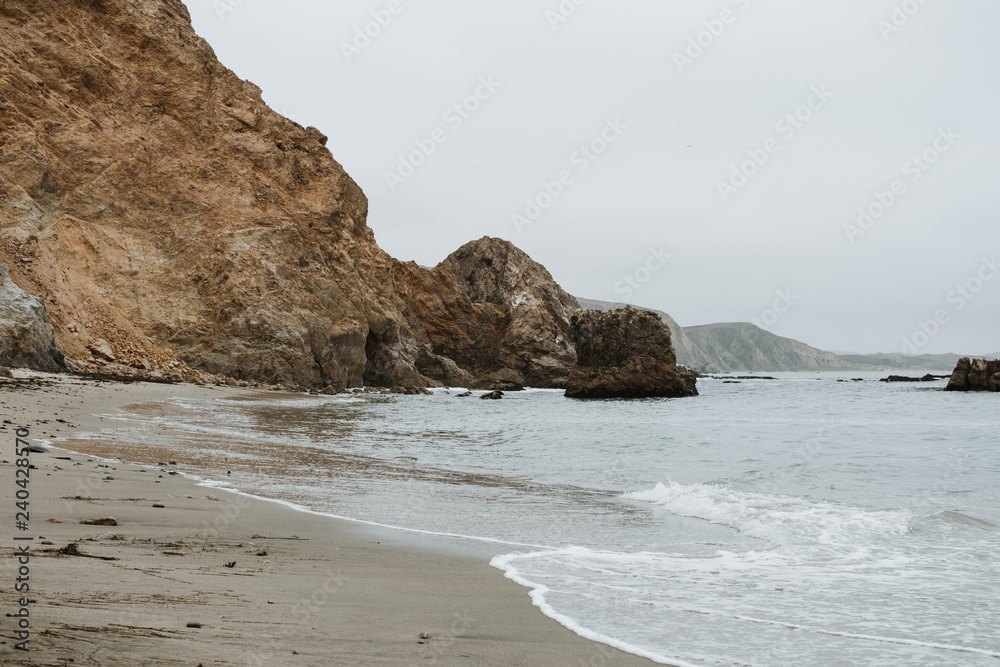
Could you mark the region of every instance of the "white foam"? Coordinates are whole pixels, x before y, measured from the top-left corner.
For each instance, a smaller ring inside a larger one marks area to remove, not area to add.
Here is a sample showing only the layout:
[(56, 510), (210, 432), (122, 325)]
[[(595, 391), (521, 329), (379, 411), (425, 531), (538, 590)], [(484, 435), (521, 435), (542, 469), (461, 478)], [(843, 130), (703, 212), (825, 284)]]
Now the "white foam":
[(808, 499), (739, 491), (726, 487), (703, 484), (682, 485), (669, 480), (667, 485), (659, 483), (651, 490), (624, 493), (623, 499), (642, 501), (663, 507), (673, 514), (700, 519), (733, 528), (746, 535), (776, 544), (811, 543), (834, 546), (857, 546), (872, 537), (909, 533), (910, 513), (905, 511), (869, 510), (827, 502), (812, 501)]
[(697, 667), (691, 663), (685, 662), (656, 653), (589, 629), (576, 620), (555, 610), (546, 600), (546, 594), (551, 591), (548, 587), (532, 582), (523, 575), (510, 562), (519, 558), (535, 558), (567, 553), (571, 554), (586, 550), (574, 548), (559, 550), (552, 550), (527, 554), (514, 553), (495, 557), (491, 560), (490, 565), (504, 572), (505, 577), (529, 589), (529, 595), (533, 603), (542, 613), (583, 638), (613, 647), (622, 651), (646, 658), (656, 663), (681, 667)]

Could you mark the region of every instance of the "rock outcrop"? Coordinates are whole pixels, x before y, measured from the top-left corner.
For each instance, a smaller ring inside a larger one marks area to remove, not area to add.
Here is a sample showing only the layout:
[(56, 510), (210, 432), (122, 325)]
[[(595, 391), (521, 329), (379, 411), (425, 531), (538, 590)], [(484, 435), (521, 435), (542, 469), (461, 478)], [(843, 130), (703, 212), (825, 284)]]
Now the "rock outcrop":
[[(672, 343), (677, 357), (677, 363), (691, 369), (704, 373), (723, 372), (736, 369), (725, 368), (714, 358), (699, 347), (687, 334), (685, 328), (676, 322), (668, 313), (652, 309), (646, 309), (658, 315), (668, 326), (670, 330)], [(626, 307), (627, 304), (601, 301), (590, 299), (578, 298), (578, 302), (582, 308), (589, 310), (611, 311)]]
[(945, 390), (962, 392), (977, 391), (1000, 392), (1000, 360), (989, 361), (981, 359), (973, 360), (969, 358), (963, 358), (959, 362)]
[(619, 398), (684, 397), (697, 395), (696, 377), (678, 370), (669, 328), (656, 313), (628, 307), (610, 312), (585, 311), (573, 318), (571, 334), (576, 347), (578, 365), (569, 379), (566, 395), (572, 398)]
[(511, 386), (564, 387), (576, 362), (576, 354), (570, 339), (570, 318), (581, 310), (577, 301), (559, 286), (546, 269), (508, 241), (485, 237), (465, 245), (444, 260), (442, 266), (454, 275), (458, 285), (490, 324), (489, 341), (487, 346), (469, 349), (441, 348), (441, 352), (482, 377), (491, 379), (494, 384)]
[(14, 284), (5, 265), (0, 264), (0, 366), (5, 366), (45, 371), (65, 371), (64, 358), (57, 345), (47, 309), (42, 300), (29, 294)]

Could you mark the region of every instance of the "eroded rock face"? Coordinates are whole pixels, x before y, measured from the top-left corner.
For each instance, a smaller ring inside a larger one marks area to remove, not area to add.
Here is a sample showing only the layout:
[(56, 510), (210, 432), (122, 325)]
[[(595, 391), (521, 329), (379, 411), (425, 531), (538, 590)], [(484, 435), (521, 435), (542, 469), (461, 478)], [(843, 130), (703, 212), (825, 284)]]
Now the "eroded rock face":
[(981, 359), (973, 360), (969, 358), (964, 358), (959, 361), (945, 391), (979, 391), (1000, 392), (1000, 360), (989, 361)]
[(572, 398), (619, 398), (684, 397), (697, 395), (696, 378), (678, 370), (669, 328), (656, 313), (628, 307), (613, 311), (584, 311), (572, 319), (572, 338), (576, 346), (578, 366), (569, 379), (566, 395)]
[(65, 370), (64, 358), (55, 341), (54, 331), (44, 301), (29, 294), (14, 284), (5, 265), (0, 264), (0, 366), (6, 366), (53, 372)]
[(410, 327), (429, 347), (416, 358), (419, 372), (446, 385), (487, 389), (518, 386), (565, 387), (576, 359), (575, 351), (569, 337), (570, 317), (580, 309), (575, 300), (557, 285), (547, 270), (508, 241), (486, 237), (465, 245), (429, 272), (411, 263), (398, 265), (394, 274), (395, 282), (406, 304)]

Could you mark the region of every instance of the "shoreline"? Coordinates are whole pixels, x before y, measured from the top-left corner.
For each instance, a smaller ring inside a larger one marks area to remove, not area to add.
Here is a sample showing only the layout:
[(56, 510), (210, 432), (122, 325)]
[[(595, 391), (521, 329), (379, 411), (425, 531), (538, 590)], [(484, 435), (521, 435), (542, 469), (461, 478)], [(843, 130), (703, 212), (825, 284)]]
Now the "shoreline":
[[(189, 385), (121, 384), (18, 371), (16, 385), (0, 387), (4, 426), (0, 486), (14, 520), (14, 428), (29, 427), (32, 441), (53, 440), (49, 454), (31, 454), (30, 498), (32, 547), (30, 653), (17, 652), (13, 619), (4, 618), (0, 661), (55, 663), (71, 658), (74, 664), (212, 665), (255, 664), (326, 665), (460, 664), (465, 665), (650, 665), (650, 660), (583, 638), (541, 613), (527, 590), (488, 564), (500, 545), (422, 533), (333, 517), (275, 499), (263, 499), (184, 476), (176, 468), (102, 461), (74, 447), (73, 432), (95, 432), (109, 427), (100, 416), (127, 404), (159, 402), (171, 397), (213, 397), (263, 394), (259, 390)], [(0, 577), (4, 613), (17, 612), (17, 594), (12, 590), (17, 568), (10, 528), (4, 541)], [(115, 517), (115, 527), (81, 525), (82, 519)], [(57, 553), (74, 541), (84, 557)], [(95, 539), (110, 530), (121, 539)]]

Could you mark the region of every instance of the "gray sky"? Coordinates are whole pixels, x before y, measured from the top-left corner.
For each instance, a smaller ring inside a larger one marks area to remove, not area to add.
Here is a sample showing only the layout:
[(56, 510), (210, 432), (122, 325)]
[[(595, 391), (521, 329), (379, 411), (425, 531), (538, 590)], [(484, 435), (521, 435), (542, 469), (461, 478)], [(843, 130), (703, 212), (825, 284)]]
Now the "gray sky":
[[(371, 199), (369, 223), (382, 247), (398, 258), (432, 266), (467, 241), (487, 235), (509, 239), (547, 267), (562, 286), (577, 296), (629, 302), (668, 311), (683, 325), (754, 320), (773, 332), (835, 351), (890, 352), (937, 352), (988, 353), (1000, 351), (1000, 269), (989, 261), (1000, 256), (1000, 190), (995, 184), (1000, 153), (998, 3), (920, 0), (671, 0), (506, 0), (490, 4), (456, 1), (187, 0), (197, 29), (235, 73), (263, 87), (265, 100), (279, 112), (330, 135), (329, 148)], [(873, 215), (859, 223), (859, 208)]]

